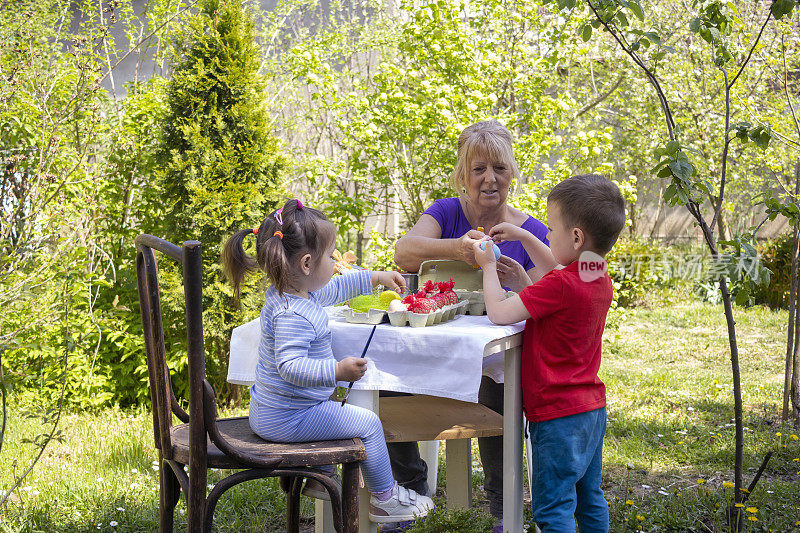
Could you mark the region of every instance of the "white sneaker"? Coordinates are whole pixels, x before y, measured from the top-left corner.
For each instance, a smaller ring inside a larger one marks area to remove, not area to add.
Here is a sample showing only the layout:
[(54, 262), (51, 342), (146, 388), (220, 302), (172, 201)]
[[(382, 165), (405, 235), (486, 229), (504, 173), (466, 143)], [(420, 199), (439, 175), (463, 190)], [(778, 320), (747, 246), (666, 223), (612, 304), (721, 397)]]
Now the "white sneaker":
[(396, 522), (410, 520), (425, 516), (434, 507), (433, 500), (426, 496), (419, 495), (414, 491), (395, 484), (391, 496), (388, 500), (381, 502), (373, 494), (370, 498), (370, 505), (369, 516), (372, 521), (378, 523)]

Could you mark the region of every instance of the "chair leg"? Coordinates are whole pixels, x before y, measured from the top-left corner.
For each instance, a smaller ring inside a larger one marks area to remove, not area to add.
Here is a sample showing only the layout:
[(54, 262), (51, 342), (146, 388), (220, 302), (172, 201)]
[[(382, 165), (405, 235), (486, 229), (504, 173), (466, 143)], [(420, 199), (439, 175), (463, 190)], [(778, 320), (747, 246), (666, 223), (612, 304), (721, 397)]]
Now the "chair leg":
[(330, 477), (326, 474), (315, 472), (309, 472), (307, 478), (308, 479), (313, 479), (322, 484), (329, 495), (332, 515), (333, 525), (337, 533), (342, 533), (343, 528), (342, 523), (342, 502), (341, 493), (339, 489)]
[(279, 476), (279, 485), (282, 490), (287, 494), (290, 492), (292, 483), (294, 476)]
[(359, 506), (358, 499), (358, 480), (359, 462), (352, 462), (342, 464), (342, 533), (357, 533), (359, 528), (358, 515), (358, 510)]
[(286, 496), (286, 525), (288, 533), (299, 533), (300, 509), (300, 494), (303, 480), (303, 476), (293, 476), (290, 478), (289, 489)]
[(160, 479), (159, 532), (164, 533), (172, 532), (173, 528), (174, 510), (180, 498), (180, 486), (176, 475), (173, 471), (171, 466), (162, 458), (160, 458), (160, 464), (159, 475)]

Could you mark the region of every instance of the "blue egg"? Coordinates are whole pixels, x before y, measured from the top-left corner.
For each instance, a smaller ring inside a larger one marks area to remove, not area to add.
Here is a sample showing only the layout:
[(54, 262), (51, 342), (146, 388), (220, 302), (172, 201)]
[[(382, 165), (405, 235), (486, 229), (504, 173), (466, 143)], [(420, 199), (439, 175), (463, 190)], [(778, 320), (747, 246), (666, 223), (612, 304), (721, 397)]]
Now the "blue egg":
[[(498, 245), (493, 243), (493, 249), (495, 257), (495, 259), (499, 259), (501, 255), (501, 252), (498, 246)], [(480, 249), (485, 250), (488, 241), (484, 241), (480, 243)]]

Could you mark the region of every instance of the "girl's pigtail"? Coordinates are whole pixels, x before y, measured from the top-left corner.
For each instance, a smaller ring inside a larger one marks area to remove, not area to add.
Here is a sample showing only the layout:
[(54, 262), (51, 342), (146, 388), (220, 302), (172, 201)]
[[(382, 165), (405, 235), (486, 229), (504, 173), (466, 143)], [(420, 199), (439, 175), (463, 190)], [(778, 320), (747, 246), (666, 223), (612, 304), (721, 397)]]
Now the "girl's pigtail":
[(240, 289), (241, 283), (245, 275), (259, 270), (259, 266), (255, 259), (246, 253), (243, 246), (243, 242), (246, 237), (254, 233), (252, 229), (248, 229), (239, 231), (230, 237), (226, 242), (222, 251), (222, 262), (223, 272), (226, 278), (232, 283), (234, 291), (234, 303), (238, 308), (240, 296)]
[[(230, 237), (223, 248), (222, 260), (223, 272), (234, 288), (234, 301), (238, 306), (240, 285), (245, 275), (260, 269), (264, 271), (279, 294), (283, 294), (296, 276), (290, 265), (290, 259), (297, 258), (298, 254), (309, 253), (319, 261), (324, 247), (335, 239), (335, 228), (320, 211), (303, 206), (299, 200), (289, 200), (279, 209), (266, 218), (257, 230), (242, 230)], [(243, 248), (243, 240), (251, 233), (256, 233), (256, 258), (247, 255)]]
[(288, 285), (290, 280), (289, 269), (289, 263), (285, 248), (282, 241), (283, 237), (271, 233), (264, 236), (265, 241), (258, 251), (259, 263), (264, 264), (264, 269), (278, 293), (282, 295)]

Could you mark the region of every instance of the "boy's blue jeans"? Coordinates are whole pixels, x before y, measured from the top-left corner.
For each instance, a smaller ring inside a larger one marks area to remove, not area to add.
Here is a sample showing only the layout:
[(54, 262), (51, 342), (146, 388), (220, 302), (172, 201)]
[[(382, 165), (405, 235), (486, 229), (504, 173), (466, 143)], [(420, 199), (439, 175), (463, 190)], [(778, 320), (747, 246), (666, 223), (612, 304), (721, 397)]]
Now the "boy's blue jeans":
[(532, 497), (533, 519), (543, 533), (574, 533), (576, 520), (581, 533), (608, 532), (609, 526), (608, 506), (601, 488), (602, 448), (606, 427), (606, 407), (596, 410), (546, 421), (529, 423), (532, 461)]

